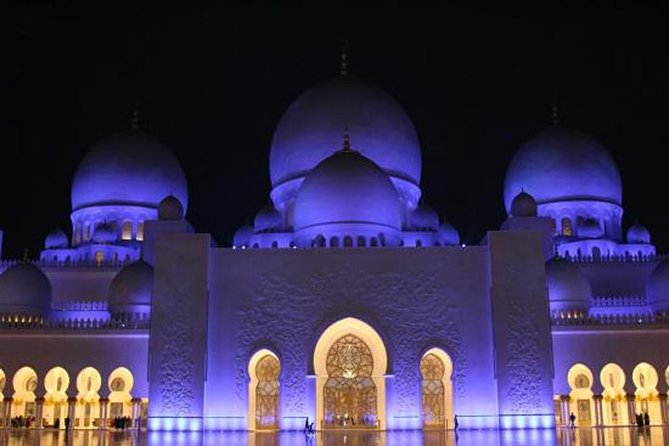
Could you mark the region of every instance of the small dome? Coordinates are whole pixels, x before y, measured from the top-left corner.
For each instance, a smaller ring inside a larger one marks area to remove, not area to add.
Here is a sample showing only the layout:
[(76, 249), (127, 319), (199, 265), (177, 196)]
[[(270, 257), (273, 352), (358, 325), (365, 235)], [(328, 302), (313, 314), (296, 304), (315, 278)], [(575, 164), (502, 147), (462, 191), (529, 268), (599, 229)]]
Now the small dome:
[(559, 258), (555, 258), (546, 263), (546, 276), (548, 291), (548, 295), (551, 311), (568, 310), (588, 311), (592, 304), (592, 297), (591, 288), (587, 278), (578, 266), (567, 260)]
[(69, 241), (67, 236), (61, 229), (57, 228), (49, 233), (45, 239), (44, 244), (44, 249), (66, 249), (69, 245)]
[(132, 205), (156, 208), (162, 199), (172, 194), (182, 203), (183, 207), (187, 208), (188, 198), (186, 179), (178, 161), (170, 149), (152, 136), (140, 130), (132, 130), (115, 134), (94, 145), (81, 162), (74, 176), (72, 187), (72, 207), (73, 211), (90, 206), (109, 205)]
[(507, 171), (504, 186), (505, 208), (510, 212), (513, 199), (523, 187), (539, 204), (578, 200), (601, 201), (622, 205), (622, 182), (616, 164), (604, 146), (591, 137), (581, 132), (559, 126), (553, 126), (523, 145), (512, 160)]
[(40, 268), (30, 263), (19, 263), (8, 268), (0, 277), (0, 313), (9, 314), (39, 315), (44, 316), (49, 310), (51, 305), (52, 289), (49, 280)]
[(101, 244), (114, 243), (117, 239), (117, 235), (113, 227), (107, 223), (103, 223), (96, 228), (93, 234), (92, 238), (95, 243)]
[(578, 226), (577, 229), (578, 236), (581, 238), (599, 238), (604, 235), (603, 230), (601, 226), (597, 220), (592, 218), (587, 218), (583, 223), (583, 224)]
[(281, 215), (271, 203), (259, 210), (254, 219), (254, 229), (256, 233), (267, 232), (280, 231), (283, 226), (283, 219)]
[(534, 198), (529, 194), (523, 191), (522, 191), (517, 195), (515, 196), (511, 204), (511, 212), (510, 212), (513, 217), (537, 217), (537, 204)]
[(274, 133), (270, 153), (270, 174), (273, 187), (292, 179), (304, 177), (321, 162), (332, 155), (332, 149), (341, 143), (342, 128), (348, 128), (352, 139), (359, 146), (361, 153), (379, 166), (387, 175), (400, 178), (419, 185), (421, 173), (421, 154), (419, 141), (414, 125), (402, 107), (387, 93), (377, 86), (361, 81), (350, 75), (333, 77), (316, 85), (302, 94), (290, 105), (281, 118)]
[(117, 274), (112, 281), (109, 287), (108, 302), (111, 313), (122, 312), (132, 307), (143, 306), (150, 306), (153, 282), (153, 267), (149, 264), (141, 260), (139, 260), (123, 267)]
[(294, 211), (294, 226), (296, 231), (310, 227), (337, 224), (356, 224), (379, 225), (396, 230), (400, 229), (402, 220), (399, 196), (388, 176), (372, 161), (356, 151), (348, 150), (340, 150), (324, 160), (310, 173), (302, 184), (297, 196)]
[(158, 206), (158, 220), (182, 220), (184, 217), (184, 209), (182, 204), (179, 199), (172, 195), (170, 195), (161, 200)]
[(411, 214), (411, 228), (418, 230), (427, 230), (436, 231), (439, 227), (439, 217), (432, 207), (422, 202)]
[(646, 293), (647, 297), (647, 303), (653, 311), (669, 311), (669, 257), (659, 263), (650, 274), (647, 280), (647, 289)]
[(437, 239), (439, 245), (444, 246), (453, 246), (460, 245), (460, 237), (458, 232), (453, 225), (447, 222), (442, 222), (439, 228)]
[(651, 238), (649, 230), (644, 226), (638, 223), (636, 223), (627, 230), (626, 237), (627, 243), (634, 244), (651, 244)]
[(254, 234), (254, 229), (249, 225), (243, 225), (236, 231), (233, 237), (233, 246), (237, 248), (245, 247), (249, 247), (251, 238)]

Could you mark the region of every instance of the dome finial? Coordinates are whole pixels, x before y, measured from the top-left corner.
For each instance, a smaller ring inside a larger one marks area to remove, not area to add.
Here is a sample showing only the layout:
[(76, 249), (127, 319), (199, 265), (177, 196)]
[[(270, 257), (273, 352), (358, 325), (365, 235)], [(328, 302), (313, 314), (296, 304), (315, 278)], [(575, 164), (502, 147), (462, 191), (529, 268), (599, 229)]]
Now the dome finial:
[(350, 143), (350, 139), (348, 127), (344, 127), (344, 138), (342, 151), (345, 152), (352, 152), (352, 149)]
[(552, 116), (551, 119), (553, 126), (558, 126), (560, 123), (559, 111), (558, 106), (558, 94), (559, 93), (555, 92), (551, 105)]
[(139, 101), (135, 101), (135, 103), (132, 114), (131, 121), (131, 128), (136, 131), (139, 127), (139, 105), (140, 107)]
[(348, 74), (348, 63), (347, 59), (348, 57), (347, 53), (348, 45), (348, 40), (346, 39), (342, 39), (341, 46), (341, 50), (340, 71), (340, 75), (344, 76)]

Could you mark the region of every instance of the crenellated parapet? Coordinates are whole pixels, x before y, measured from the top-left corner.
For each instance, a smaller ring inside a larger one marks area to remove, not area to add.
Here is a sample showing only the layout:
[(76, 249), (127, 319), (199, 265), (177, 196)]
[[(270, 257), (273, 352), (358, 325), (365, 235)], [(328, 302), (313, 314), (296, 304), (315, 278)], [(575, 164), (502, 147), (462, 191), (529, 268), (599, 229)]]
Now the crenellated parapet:
[(0, 330), (63, 330), (67, 331), (88, 330), (103, 330), (148, 329), (150, 326), (150, 319), (145, 317), (130, 315), (124, 315), (124, 317), (112, 319), (96, 318), (72, 318), (57, 320), (47, 320), (42, 317), (6, 314), (0, 316)]
[(657, 313), (644, 312), (624, 314), (600, 314), (585, 316), (580, 316), (572, 314), (551, 314), (551, 322), (553, 326), (616, 326), (637, 327), (660, 326), (669, 326), (669, 311)]

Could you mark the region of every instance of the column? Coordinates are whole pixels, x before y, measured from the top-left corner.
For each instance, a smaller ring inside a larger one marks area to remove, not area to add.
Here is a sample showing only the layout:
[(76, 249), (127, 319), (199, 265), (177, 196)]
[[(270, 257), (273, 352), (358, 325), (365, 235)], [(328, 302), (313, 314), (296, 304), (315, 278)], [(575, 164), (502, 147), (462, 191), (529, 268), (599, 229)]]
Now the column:
[(629, 424), (632, 425), (636, 424), (636, 414), (635, 399), (636, 399), (635, 395), (626, 394), (626, 398), (628, 411), (628, 416)]
[(570, 413), (569, 408), (570, 397), (567, 395), (560, 395), (562, 419), (563, 426), (568, 426), (569, 424), (569, 417)]
[(36, 410), (36, 426), (34, 426), (38, 429), (42, 429), (43, 427), (43, 409), (45, 398), (40, 396), (35, 398)]
[(72, 430), (74, 428), (75, 420), (75, 407), (77, 402), (77, 398), (75, 397), (69, 397), (67, 400), (68, 405), (67, 416), (69, 419), (69, 424), (67, 427), (68, 430)]
[(595, 409), (595, 427), (602, 427), (604, 423), (603, 422), (603, 404), (602, 406), (603, 396), (600, 394), (594, 394), (593, 397)]
[(141, 405), (141, 398), (136, 397), (131, 399), (132, 405), (132, 424), (131, 424), (133, 428), (137, 428), (140, 427), (140, 422), (139, 418), (141, 413), (140, 403)]
[(12, 411), (13, 399), (12, 397), (5, 397), (4, 400), (3, 422), (2, 426), (5, 427), (11, 427), (11, 415)]
[(669, 424), (669, 415), (668, 398), (668, 394), (666, 393), (659, 393), (659, 398), (661, 410), (661, 416), (662, 424), (666, 425)]
[(107, 414), (109, 398), (105, 397), (100, 397), (99, 402), (99, 409), (100, 407), (98, 425), (99, 430), (107, 429)]

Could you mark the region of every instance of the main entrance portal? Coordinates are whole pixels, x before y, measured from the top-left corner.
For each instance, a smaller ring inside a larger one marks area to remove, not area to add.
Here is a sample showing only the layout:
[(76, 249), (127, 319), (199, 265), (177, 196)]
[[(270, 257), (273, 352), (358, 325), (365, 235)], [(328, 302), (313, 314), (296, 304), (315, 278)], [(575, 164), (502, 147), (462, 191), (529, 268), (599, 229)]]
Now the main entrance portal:
[(360, 339), (353, 335), (346, 335), (335, 342), (329, 349), (326, 362), (326, 367), (328, 375), (324, 391), (324, 420), (326, 428), (377, 428), (377, 392), (375, 384), (371, 378), (373, 370), (373, 358), (369, 347)]

